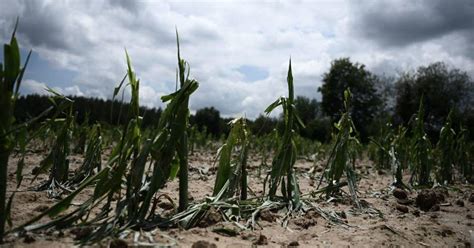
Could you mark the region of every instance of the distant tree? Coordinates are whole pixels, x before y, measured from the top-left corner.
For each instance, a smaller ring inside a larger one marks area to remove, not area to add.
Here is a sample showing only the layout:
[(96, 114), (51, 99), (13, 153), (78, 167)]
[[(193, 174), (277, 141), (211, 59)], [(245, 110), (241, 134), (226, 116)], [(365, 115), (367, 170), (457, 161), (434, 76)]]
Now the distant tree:
[[(106, 100), (97, 98), (93, 98), (72, 96), (67, 96), (74, 101), (74, 111), (76, 114), (76, 120), (80, 125), (87, 119), (85, 115), (88, 115), (89, 124), (100, 122), (101, 123), (107, 123), (113, 125), (122, 125), (128, 122), (128, 114), (127, 112), (129, 103), (125, 103), (117, 101)], [(17, 102), (14, 115), (17, 121), (22, 122), (30, 120), (33, 117), (37, 116), (52, 105), (47, 95), (26, 95), (19, 98)], [(142, 125), (144, 127), (150, 127), (157, 124), (161, 114), (161, 109), (142, 107), (139, 108), (140, 114), (143, 118)]]
[(298, 96), (294, 101), (296, 112), (302, 121), (305, 126), (305, 128), (297, 130), (301, 136), (309, 139), (322, 141), (326, 141), (330, 138), (331, 130), (331, 124), (329, 119), (325, 116), (323, 114), (321, 110), (321, 103), (314, 99), (310, 99), (306, 97), (302, 96)]
[(406, 73), (402, 75), (396, 83), (396, 101), (395, 112), (399, 121), (406, 125), (417, 110), (418, 104), (423, 94), (424, 98), (425, 124), (429, 136), (436, 139), (441, 128), (451, 109), (453, 109), (453, 123), (458, 124), (462, 122), (469, 127), (473, 123), (465, 123), (470, 119), (469, 117), (474, 109), (474, 85), (467, 73), (457, 69), (449, 69), (445, 63), (438, 62), (425, 66), (419, 67), (415, 73)]
[(200, 132), (204, 130), (204, 127), (210, 135), (211, 133), (215, 138), (219, 138), (221, 134), (221, 122), (220, 113), (218, 110), (213, 107), (207, 107), (197, 110), (193, 118), (192, 117), (193, 124), (195, 124)]
[(332, 61), (330, 71), (323, 75), (323, 85), (318, 89), (322, 95), (322, 109), (326, 115), (330, 117), (332, 121), (339, 120), (343, 107), (343, 98), (344, 90), (350, 88), (353, 95), (351, 106), (351, 115), (355, 125), (360, 134), (363, 141), (367, 141), (367, 137), (371, 134), (369, 127), (371, 123), (378, 114), (382, 106), (382, 100), (376, 88), (379, 79), (369, 71), (365, 69), (364, 65), (357, 63), (352, 63), (349, 58), (342, 58)]
[(259, 115), (254, 121), (249, 124), (250, 128), (253, 134), (257, 135), (258, 136), (267, 134), (271, 132), (276, 128), (278, 123), (278, 119), (270, 117), (263, 115)]
[(318, 103), (316, 99), (310, 99), (306, 97), (302, 96), (297, 96), (294, 102), (295, 108), (298, 115), (300, 117), (304, 124), (308, 123), (319, 115), (320, 104)]

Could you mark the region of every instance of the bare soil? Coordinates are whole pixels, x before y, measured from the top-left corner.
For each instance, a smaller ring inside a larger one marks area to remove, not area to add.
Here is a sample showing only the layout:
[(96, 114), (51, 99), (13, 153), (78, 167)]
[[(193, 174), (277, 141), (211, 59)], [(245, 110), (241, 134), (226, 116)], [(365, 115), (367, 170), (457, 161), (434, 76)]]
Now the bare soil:
[[(286, 228), (281, 225), (283, 211), (262, 213), (256, 230), (241, 230), (217, 217), (211, 225), (204, 225), (187, 230), (176, 228), (165, 230), (156, 230), (144, 234), (152, 237), (155, 246), (184, 247), (249, 247), (253, 246), (282, 247), (383, 247), (391, 246), (412, 247), (469, 247), (474, 223), (474, 199), (470, 194), (474, 191), (470, 185), (457, 184), (446, 190), (439, 190), (432, 195), (428, 191), (418, 201), (417, 196), (422, 191), (404, 192), (395, 192), (395, 197), (390, 186), (392, 179), (390, 171), (377, 172), (370, 161), (358, 161), (357, 171), (363, 176), (359, 184), (359, 194), (360, 198), (382, 213), (383, 217), (373, 216), (366, 214), (355, 214), (348, 196), (348, 200), (327, 202), (323, 197), (316, 202), (318, 206), (327, 211), (335, 211), (347, 221), (347, 226), (330, 223), (313, 211), (303, 212), (291, 218)], [(45, 153), (40, 151), (31, 151), (27, 154), (23, 183), (15, 196), (12, 208), (12, 218), (13, 226), (17, 226), (36, 216), (58, 200), (48, 198), (46, 192), (37, 192), (31, 189), (47, 179), (47, 175), (42, 175), (32, 182), (32, 169), (39, 164)], [(44, 232), (9, 235), (2, 247), (70, 247), (76, 245), (74, 238), (87, 234), (90, 230), (67, 229)], [(214, 152), (199, 151), (190, 156), (190, 194), (195, 201), (211, 195), (216, 172), (213, 168)], [(305, 160), (298, 160), (296, 166), (301, 192), (308, 193), (315, 189), (321, 172), (316, 172), (316, 179), (311, 177), (309, 172), (315, 163)], [(257, 174), (260, 161), (256, 155), (249, 158), (249, 185), (252, 190), (249, 195), (261, 195), (266, 171), (262, 168), (260, 177)], [(123, 245), (138, 246), (132, 234), (122, 240), (105, 240), (96, 246), (123, 247)], [(15, 191), (15, 169), (18, 158), (14, 155), (10, 160), (8, 184), (8, 195)], [(178, 189), (178, 180), (170, 181), (160, 193), (169, 195), (177, 205)], [(74, 154), (71, 158), (71, 169), (77, 168), (82, 162), (82, 156)], [(158, 205), (162, 211), (174, 212), (173, 205), (164, 201)], [(92, 188), (79, 196), (73, 203), (78, 205), (92, 193)], [(236, 231), (229, 234), (216, 231), (222, 225)], [(315, 171), (322, 171), (323, 166), (322, 162), (317, 162)], [(46, 217), (39, 222), (49, 221)], [(417, 202), (427, 200), (432, 202)]]

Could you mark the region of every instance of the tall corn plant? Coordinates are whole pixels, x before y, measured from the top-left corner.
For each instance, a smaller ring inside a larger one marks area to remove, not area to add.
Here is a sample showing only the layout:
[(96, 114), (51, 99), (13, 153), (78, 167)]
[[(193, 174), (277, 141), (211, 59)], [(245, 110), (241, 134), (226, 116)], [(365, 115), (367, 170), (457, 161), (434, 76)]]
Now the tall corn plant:
[[(180, 106), (178, 119), (181, 123), (185, 125), (184, 130), (181, 135), (177, 144), (176, 149), (179, 161), (179, 204), (178, 209), (180, 212), (185, 210), (188, 206), (188, 169), (189, 171), (188, 162), (188, 141), (189, 119), (189, 95), (183, 99), (183, 102)], [(182, 89), (186, 84), (190, 82), (189, 75), (190, 70), (189, 66), (185, 60), (181, 58), (180, 52), (179, 39), (178, 33), (176, 29), (177, 44), (178, 52), (177, 50), (178, 62), (178, 75), (180, 86)]]
[(6, 198), (7, 178), (7, 170), (10, 153), (11, 153), (15, 143), (14, 138), (13, 127), (15, 120), (13, 114), (16, 100), (18, 96), (19, 90), (22, 80), (31, 52), (29, 54), (23, 67), (20, 66), (20, 50), (15, 36), (17, 25), (16, 25), (10, 40), (10, 44), (4, 44), (4, 56), (3, 63), (0, 63), (0, 140), (0, 243), (3, 239), (5, 229), (5, 225), (9, 210), (7, 206)]
[(440, 132), (439, 140), (436, 147), (436, 152), (438, 159), (437, 179), (439, 183), (446, 184), (451, 184), (454, 180), (453, 176), (453, 172), (456, 155), (455, 150), (456, 140), (456, 136), (455, 132), (452, 128), (452, 123), (451, 119), (452, 111), (450, 111), (445, 123)]
[(328, 185), (326, 189), (327, 198), (339, 191), (339, 187), (342, 176), (345, 174), (347, 179), (347, 183), (354, 202), (359, 209), (361, 207), (357, 197), (357, 180), (355, 172), (355, 165), (354, 165), (360, 143), (356, 136), (356, 130), (350, 115), (351, 92), (348, 88), (344, 93), (344, 106), (345, 108), (339, 121), (335, 125), (337, 132), (334, 145), (327, 161), (325, 175)]
[(284, 128), (282, 136), (279, 138), (281, 139), (272, 162), (272, 168), (270, 174), (270, 179), (269, 196), (272, 200), (276, 198), (277, 190), (281, 184), (281, 192), (285, 201), (292, 204), (293, 209), (301, 206), (299, 188), (296, 176), (295, 176), (293, 167), (296, 160), (296, 148), (294, 140), (295, 131), (297, 120), (302, 127), (303, 125), (296, 114), (294, 102), (293, 75), (292, 77), (291, 59), (289, 65), (287, 80), (289, 94), (287, 98), (283, 97), (280, 98), (270, 105), (265, 111), (267, 115), (274, 110), (277, 106), (282, 106), (284, 119)]
[(431, 151), (431, 143), (424, 129), (424, 112), (423, 97), (421, 97), (417, 114), (415, 119), (414, 126), (413, 135), (411, 145), (410, 163), (412, 167), (412, 176), (410, 180), (411, 184), (415, 183), (416, 180), (419, 186), (425, 186), (431, 183), (430, 177), (432, 168)]
[[(223, 200), (234, 196), (237, 192), (240, 184), (240, 199), (244, 201), (247, 197), (247, 162), (249, 143), (249, 131), (248, 131), (245, 119), (241, 117), (233, 120), (229, 123), (232, 127), (225, 143), (221, 147), (218, 152), (218, 166), (214, 189), (213, 192), (213, 197), (219, 194), (221, 190), (225, 190), (221, 195)], [(233, 154), (237, 153), (236, 158), (233, 158)], [(227, 183), (227, 187), (223, 186)]]

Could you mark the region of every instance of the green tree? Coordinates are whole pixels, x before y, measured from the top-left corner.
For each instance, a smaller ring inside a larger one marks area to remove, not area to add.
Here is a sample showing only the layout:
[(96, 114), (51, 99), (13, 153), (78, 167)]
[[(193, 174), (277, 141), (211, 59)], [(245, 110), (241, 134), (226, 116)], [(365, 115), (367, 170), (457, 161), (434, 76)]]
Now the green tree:
[(382, 106), (382, 99), (377, 90), (376, 85), (379, 79), (369, 71), (365, 69), (364, 65), (357, 63), (352, 63), (349, 58), (341, 58), (333, 61), (329, 70), (323, 77), (323, 85), (318, 89), (322, 95), (322, 102), (321, 104), (323, 112), (330, 117), (332, 121), (340, 119), (344, 106), (344, 92), (348, 87), (352, 93), (352, 99), (350, 104), (351, 108), (350, 113), (354, 121), (355, 126), (359, 132), (363, 141), (367, 141), (367, 137), (371, 134), (369, 127), (371, 123), (379, 113)]
[(395, 111), (396, 115), (402, 123), (407, 124), (417, 110), (418, 104), (423, 94), (424, 100), (425, 123), (428, 135), (433, 139), (437, 139), (440, 130), (451, 108), (453, 111), (453, 123), (457, 123), (463, 120), (468, 120), (474, 107), (473, 94), (474, 90), (473, 83), (467, 73), (457, 69), (451, 69), (445, 64), (441, 62), (437, 62), (426, 66), (419, 67), (415, 73), (406, 73), (400, 77), (396, 84), (396, 102)]
[(194, 116), (193, 120), (195, 125), (197, 125), (198, 130), (201, 132), (205, 129), (211, 134), (215, 137), (220, 137), (221, 133), (221, 123), (220, 125), (221, 120), (219, 111), (213, 107), (205, 107), (205, 108), (197, 110), (196, 114)]

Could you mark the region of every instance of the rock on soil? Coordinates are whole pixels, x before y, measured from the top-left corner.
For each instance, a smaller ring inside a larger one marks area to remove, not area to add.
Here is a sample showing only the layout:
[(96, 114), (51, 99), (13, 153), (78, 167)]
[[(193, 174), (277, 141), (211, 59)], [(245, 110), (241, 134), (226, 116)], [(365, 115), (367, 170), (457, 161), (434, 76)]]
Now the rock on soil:
[(217, 248), (217, 245), (213, 243), (208, 242), (203, 240), (202, 240), (195, 242), (192, 246), (192, 248)]
[(407, 199), (407, 195), (406, 191), (405, 191), (401, 189), (397, 188), (395, 189), (394, 189), (393, 193), (394, 197), (396, 197), (398, 199), (403, 199), (401, 200)]
[(219, 211), (212, 207), (208, 210), (208, 211), (205, 217), (199, 222), (198, 226), (203, 228), (211, 226), (218, 223), (222, 221), (222, 216), (219, 212)]
[[(428, 211), (434, 207), (436, 209), (434, 206), (445, 201), (445, 194), (442, 190), (424, 189), (418, 195), (416, 199), (416, 204), (421, 210)], [(438, 211), (439, 209), (439, 204), (438, 206)]]
[(455, 203), (457, 205), (461, 207), (464, 207), (465, 205), (463, 200), (461, 199), (457, 199)]
[(260, 212), (260, 219), (268, 222), (274, 222), (276, 221), (278, 216), (270, 211), (271, 210), (265, 209)]
[(295, 247), (299, 246), (299, 243), (297, 241), (293, 241), (289, 243), (288, 246), (289, 247)]
[(111, 242), (109, 246), (111, 248), (127, 248), (128, 246), (127, 242), (121, 239), (115, 239), (112, 241)]
[(469, 198), (469, 202), (474, 202), (474, 193), (471, 193)]
[(409, 211), (408, 207), (404, 205), (398, 204), (396, 205), (396, 209), (403, 213), (408, 213)]
[(266, 236), (261, 234), (260, 234), (257, 239), (252, 243), (255, 245), (266, 245), (268, 244), (268, 240)]

